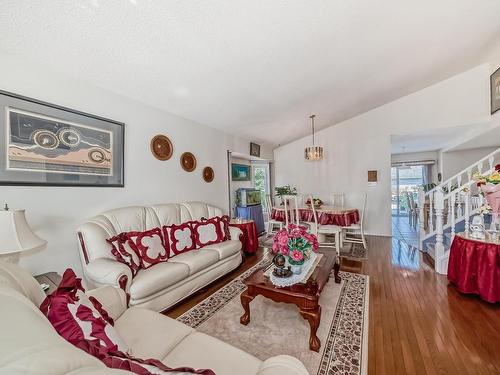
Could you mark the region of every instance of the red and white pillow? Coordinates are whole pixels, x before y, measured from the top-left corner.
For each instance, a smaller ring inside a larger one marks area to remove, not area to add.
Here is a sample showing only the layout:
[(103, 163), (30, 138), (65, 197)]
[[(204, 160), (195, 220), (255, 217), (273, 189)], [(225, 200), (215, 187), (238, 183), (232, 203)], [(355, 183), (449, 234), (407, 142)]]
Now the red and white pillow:
[(192, 222), (194, 231), (196, 244), (196, 248), (200, 248), (209, 245), (221, 242), (223, 241), (223, 233), (221, 227), (217, 218), (213, 218), (209, 219), (203, 219), (198, 222)]
[(76, 277), (72, 269), (67, 269), (64, 273), (61, 281), (57, 289), (51, 295), (47, 296), (43, 303), (41, 304), (40, 309), (47, 317), (60, 336), (75, 345), (82, 340), (94, 340), (98, 342), (100, 346), (107, 348), (109, 350), (117, 350), (126, 353), (129, 349), (113, 327), (114, 323), (102, 306), (94, 297), (87, 297), (81, 283), (81, 279)]
[(140, 268), (146, 269), (156, 264), (167, 260), (169, 256), (168, 238), (164, 238), (161, 228), (155, 228), (141, 232), (128, 232), (128, 238), (133, 244), (140, 259)]
[(220, 228), (222, 233), (222, 241), (232, 240), (231, 239), (231, 237), (229, 229), (229, 224), (230, 220), (229, 216), (225, 215), (224, 216), (215, 218), (219, 223)]
[(163, 233), (165, 238), (168, 238), (170, 247), (171, 256), (177, 255), (192, 250), (196, 249), (196, 239), (195, 234), (193, 228), (193, 222), (188, 222), (178, 225), (173, 224), (168, 226), (163, 226)]
[(141, 267), (141, 261), (138, 254), (134, 243), (129, 240), (129, 233), (124, 232), (106, 240), (112, 247), (111, 253), (115, 256), (116, 260), (129, 266), (132, 272), (132, 276), (135, 276)]
[(107, 367), (125, 370), (142, 375), (154, 375), (169, 374), (182, 375), (186, 374), (215, 375), (211, 370), (197, 370), (187, 367), (172, 369), (156, 359), (141, 359), (133, 357), (129, 354), (129, 348), (122, 340), (113, 326), (113, 321), (102, 307), (101, 303), (93, 297), (87, 297), (81, 283), (81, 279), (77, 278), (73, 270), (67, 269), (64, 273), (58, 288), (41, 303), (40, 309), (51, 323), (59, 335), (74, 345), (101, 360)]

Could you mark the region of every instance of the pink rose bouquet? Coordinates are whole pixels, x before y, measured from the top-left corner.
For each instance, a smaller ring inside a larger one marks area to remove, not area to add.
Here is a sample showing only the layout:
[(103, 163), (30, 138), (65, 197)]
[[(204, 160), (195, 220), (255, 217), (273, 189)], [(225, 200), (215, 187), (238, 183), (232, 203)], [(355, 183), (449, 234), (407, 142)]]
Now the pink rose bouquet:
[(279, 253), (287, 257), (290, 264), (298, 265), (303, 264), (305, 260), (309, 258), (311, 251), (317, 252), (319, 244), (316, 236), (310, 233), (308, 233), (305, 227), (292, 224), (291, 223), (287, 229), (283, 229), (277, 232), (273, 238), (272, 252)]

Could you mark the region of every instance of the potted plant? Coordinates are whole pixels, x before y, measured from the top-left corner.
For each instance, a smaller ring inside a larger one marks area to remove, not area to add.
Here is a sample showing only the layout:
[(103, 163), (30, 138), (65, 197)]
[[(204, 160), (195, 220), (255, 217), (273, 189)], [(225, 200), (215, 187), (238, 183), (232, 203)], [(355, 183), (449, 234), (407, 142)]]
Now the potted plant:
[(309, 259), (312, 252), (317, 252), (319, 244), (316, 236), (307, 232), (305, 227), (290, 224), (288, 229), (283, 229), (277, 232), (273, 238), (272, 252), (276, 254), (280, 254), (286, 257), (293, 273), (299, 275), (302, 271), (303, 265), (306, 260)]
[(480, 188), (488, 203), (491, 208), (492, 214), (492, 226), (498, 221), (500, 221), (500, 164), (497, 164), (494, 171), (487, 175), (482, 175), (477, 173), (472, 177), (476, 182), (478, 187)]
[(286, 185), (279, 187), (280, 186), (275, 187), (275, 191), (276, 195), (277, 196), (281, 199), (281, 203), (282, 205), (284, 204), (283, 199), (282, 197), (286, 195), (297, 195), (297, 189), (294, 187), (289, 186), (291, 185)]

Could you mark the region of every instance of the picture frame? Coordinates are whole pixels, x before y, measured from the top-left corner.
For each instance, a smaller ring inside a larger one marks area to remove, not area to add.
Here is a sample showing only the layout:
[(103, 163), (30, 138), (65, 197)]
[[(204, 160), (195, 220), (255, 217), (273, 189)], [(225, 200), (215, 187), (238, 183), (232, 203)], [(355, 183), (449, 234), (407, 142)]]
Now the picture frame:
[(251, 181), (251, 178), (250, 165), (246, 165), (233, 163), (231, 165), (231, 175), (232, 181)]
[(260, 157), (260, 145), (252, 142), (250, 142), (250, 154), (251, 156)]
[(5, 91), (0, 90), (0, 185), (47, 186), (61, 186), (124, 187), (124, 123)]
[(490, 77), (490, 84), (491, 106), (491, 114), (493, 114), (499, 110), (500, 108), (500, 66)]

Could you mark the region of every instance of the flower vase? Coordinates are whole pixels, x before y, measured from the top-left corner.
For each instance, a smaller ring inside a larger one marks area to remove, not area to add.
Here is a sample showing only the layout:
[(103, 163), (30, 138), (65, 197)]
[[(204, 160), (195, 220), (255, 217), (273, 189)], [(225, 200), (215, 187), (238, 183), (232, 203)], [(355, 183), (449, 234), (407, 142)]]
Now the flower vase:
[(500, 184), (488, 184), (480, 186), (488, 203), (492, 210), (492, 224), (500, 221)]
[(292, 264), (291, 266), (291, 270), (293, 274), (298, 275), (302, 273), (303, 268), (303, 264)]

